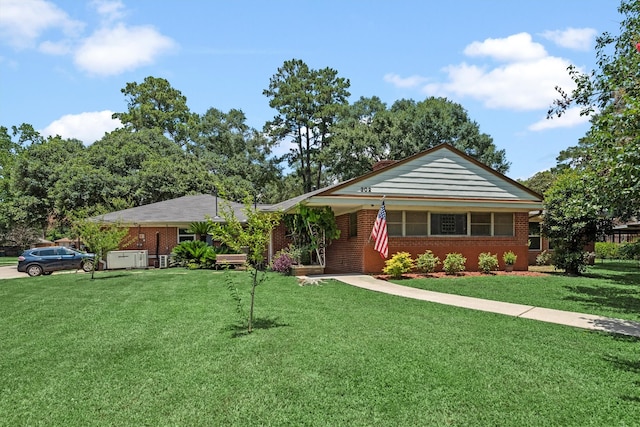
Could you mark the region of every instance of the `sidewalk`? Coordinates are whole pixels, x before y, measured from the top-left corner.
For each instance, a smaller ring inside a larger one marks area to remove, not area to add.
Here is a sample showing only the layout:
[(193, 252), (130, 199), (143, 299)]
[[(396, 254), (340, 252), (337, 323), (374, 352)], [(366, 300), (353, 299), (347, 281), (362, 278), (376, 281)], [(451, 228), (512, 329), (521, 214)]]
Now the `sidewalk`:
[(448, 305), (500, 314), (587, 329), (632, 336), (640, 338), (640, 322), (605, 317), (587, 314), (563, 311), (518, 304), (508, 303), (450, 294), (441, 293), (402, 286), (365, 275), (324, 275), (322, 276), (315, 276), (311, 279), (334, 279), (350, 285), (382, 293)]

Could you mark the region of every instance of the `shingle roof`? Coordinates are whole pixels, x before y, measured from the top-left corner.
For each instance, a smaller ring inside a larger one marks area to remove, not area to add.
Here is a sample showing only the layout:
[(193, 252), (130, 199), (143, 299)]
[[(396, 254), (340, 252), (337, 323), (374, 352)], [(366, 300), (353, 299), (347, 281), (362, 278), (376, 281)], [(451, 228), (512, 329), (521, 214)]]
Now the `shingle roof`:
[(173, 223), (180, 224), (202, 221), (209, 217), (214, 221), (223, 222), (222, 213), (227, 206), (233, 210), (236, 217), (242, 222), (246, 221), (243, 204), (228, 201), (213, 195), (190, 195), (174, 199), (127, 209), (93, 217), (93, 219), (111, 222), (121, 222), (125, 224), (169, 224)]

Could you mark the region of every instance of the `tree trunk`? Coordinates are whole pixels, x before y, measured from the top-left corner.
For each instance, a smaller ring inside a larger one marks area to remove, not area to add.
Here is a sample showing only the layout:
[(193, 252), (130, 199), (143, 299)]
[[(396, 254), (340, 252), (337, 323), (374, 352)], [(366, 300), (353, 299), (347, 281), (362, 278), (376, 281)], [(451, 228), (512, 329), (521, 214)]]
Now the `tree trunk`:
[(250, 305), (250, 310), (248, 322), (248, 333), (251, 333), (252, 331), (254, 312), (254, 306), (255, 292), (257, 285), (257, 280), (258, 270), (256, 267), (253, 272), (253, 280), (251, 292)]

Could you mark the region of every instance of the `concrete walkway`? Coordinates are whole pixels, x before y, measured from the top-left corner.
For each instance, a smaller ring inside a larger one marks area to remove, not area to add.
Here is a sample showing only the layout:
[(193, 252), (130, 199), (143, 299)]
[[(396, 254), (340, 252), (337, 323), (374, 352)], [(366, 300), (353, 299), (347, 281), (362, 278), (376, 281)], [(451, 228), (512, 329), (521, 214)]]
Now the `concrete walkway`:
[(500, 314), (587, 329), (632, 336), (640, 338), (640, 322), (605, 317), (588, 314), (549, 309), (525, 305), (501, 302), (470, 297), (429, 291), (398, 285), (366, 275), (324, 275), (320, 276), (314, 276), (309, 280), (328, 279), (334, 279), (350, 285), (378, 292), (409, 298)]

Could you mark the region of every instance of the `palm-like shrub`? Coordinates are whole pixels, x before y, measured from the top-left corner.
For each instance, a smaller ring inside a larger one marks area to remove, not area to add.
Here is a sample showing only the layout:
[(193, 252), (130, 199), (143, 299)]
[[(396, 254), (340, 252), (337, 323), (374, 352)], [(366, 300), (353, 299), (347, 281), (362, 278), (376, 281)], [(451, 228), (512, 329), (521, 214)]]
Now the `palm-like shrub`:
[(208, 236), (212, 230), (211, 222), (207, 221), (202, 221), (200, 222), (195, 222), (191, 223), (187, 231), (188, 233), (192, 233), (196, 235), (196, 239), (205, 242)]
[(400, 278), (402, 274), (410, 272), (414, 267), (414, 262), (409, 253), (405, 252), (398, 252), (392, 256), (392, 258), (386, 261), (383, 270), (384, 273), (389, 275), (395, 278)]
[(178, 265), (190, 268), (211, 268), (215, 265), (216, 253), (214, 248), (199, 240), (193, 241), (185, 241), (174, 247), (172, 251), (175, 261)]

